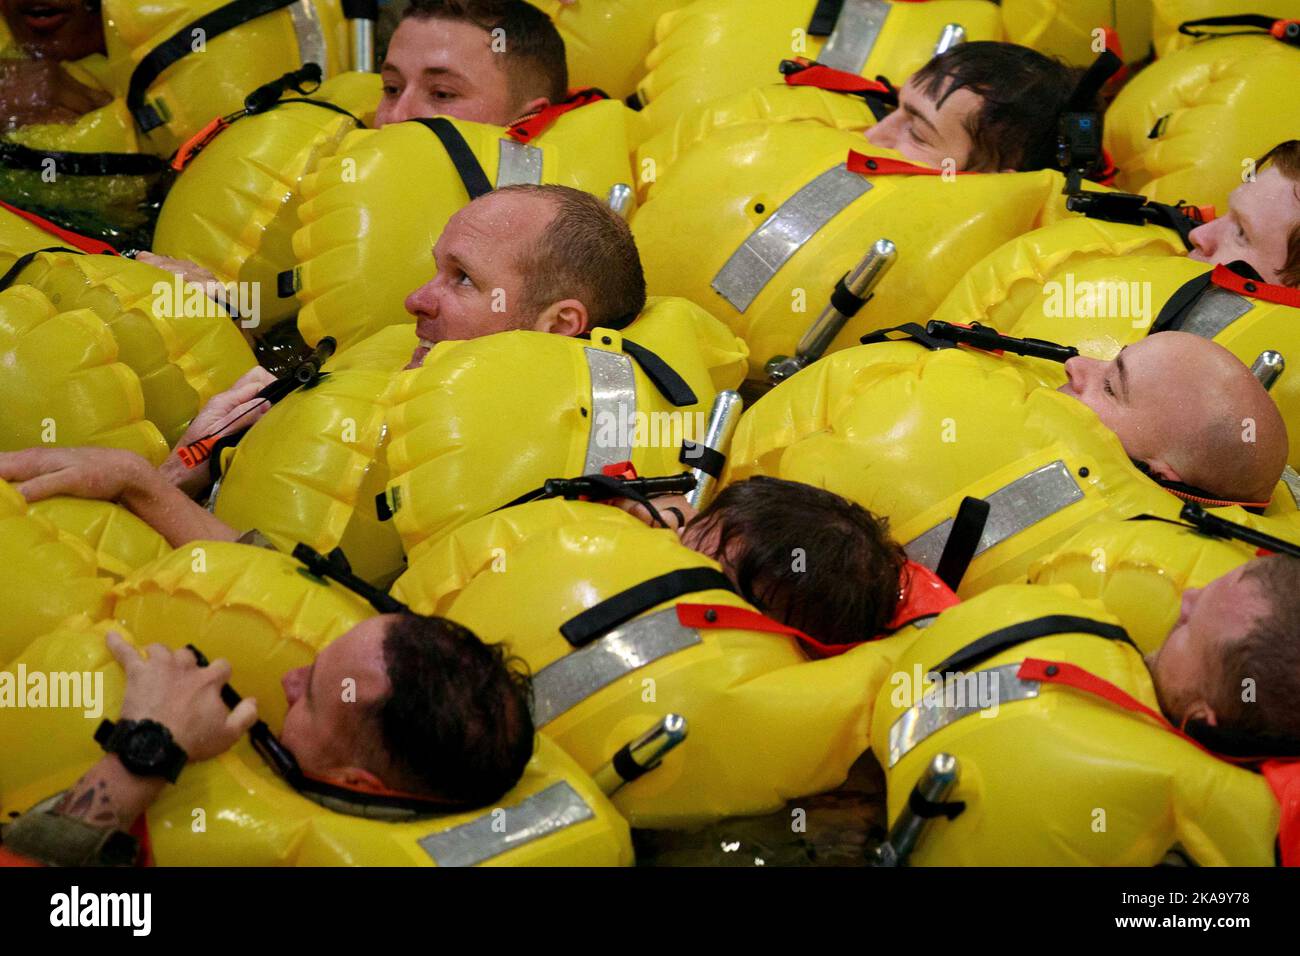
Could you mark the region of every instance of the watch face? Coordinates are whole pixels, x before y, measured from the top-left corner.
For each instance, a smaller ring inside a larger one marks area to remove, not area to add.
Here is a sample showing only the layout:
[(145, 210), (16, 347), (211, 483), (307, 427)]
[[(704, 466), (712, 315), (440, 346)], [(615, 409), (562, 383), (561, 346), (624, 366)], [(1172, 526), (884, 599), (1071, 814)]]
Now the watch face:
[(121, 750), (121, 756), (127, 761), (141, 767), (159, 767), (166, 756), (166, 741), (161, 728), (145, 725), (133, 729), (127, 737)]

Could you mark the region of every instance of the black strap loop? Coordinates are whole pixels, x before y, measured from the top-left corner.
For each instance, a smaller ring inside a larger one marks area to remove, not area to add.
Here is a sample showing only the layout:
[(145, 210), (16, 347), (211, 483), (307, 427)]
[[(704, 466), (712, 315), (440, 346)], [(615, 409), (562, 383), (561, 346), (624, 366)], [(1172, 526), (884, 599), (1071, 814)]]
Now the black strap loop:
[(697, 469), (716, 479), (720, 479), (725, 468), (727, 457), (722, 453), (699, 442), (687, 439), (682, 443), (682, 449), (679, 455), (679, 462), (690, 468)]
[(612, 766), (614, 770), (622, 780), (628, 783), (632, 782), (649, 772), (650, 768), (641, 765), (633, 758), (630, 745), (624, 745), (614, 756), (612, 760)]
[(188, 24), (152, 50), (137, 64), (131, 76), (126, 97), (126, 104), (141, 132), (147, 133), (167, 122), (154, 107), (145, 103), (145, 97), (149, 88), (166, 69), (193, 52), (193, 41), (196, 34), (203, 36), (205, 44), (218, 36), (260, 17), (289, 6), (297, 0), (234, 0)]
[(445, 117), (421, 118), (412, 121), (425, 126), (439, 139), (458, 174), (471, 201), (493, 191), (493, 187), (477, 157), (457, 128)]
[(843, 7), (845, 0), (818, 0), (806, 31), (809, 36), (818, 37), (829, 36), (833, 31)]
[(986, 500), (969, 496), (964, 498), (954, 519), (952, 526), (935, 571), (936, 575), (955, 593), (958, 589), (974, 557), (985, 529), (991, 508)]
[(580, 648), (639, 615), (658, 605), (688, 594), (711, 590), (724, 590), (734, 593), (734, 586), (722, 572), (712, 568), (692, 568), (674, 571), (658, 576), (612, 596), (575, 616), (560, 627), (560, 632), (573, 647)]
[(1087, 618), (1068, 615), (1050, 615), (1003, 628), (978, 639), (957, 651), (930, 671), (942, 675), (960, 671), (965, 672), (985, 660), (1017, 645), (1043, 637), (1066, 633), (1082, 633), (1125, 643), (1136, 649), (1136, 645), (1122, 627), (1107, 624)]
[(939, 817), (943, 817), (951, 821), (961, 814), (966, 808), (966, 803), (962, 801), (948, 801), (938, 802), (929, 800), (922, 796), (918, 785), (912, 789), (908, 802), (909, 807), (913, 814), (923, 819), (931, 819)]
[[(1271, 34), (1272, 29), (1278, 18), (1256, 14), (1241, 14), (1210, 17), (1183, 22), (1178, 27), (1178, 33), (1196, 38), (1210, 38), (1243, 35), (1253, 35), (1259, 31)], [(1223, 32), (1204, 30), (1194, 30), (1190, 28), (1201, 27), (1230, 27), (1239, 26), (1256, 28), (1250, 30)]]
[(48, 169), (48, 162), (53, 161), (55, 172), (62, 175), (77, 176), (147, 176), (160, 174), (168, 168), (167, 162), (159, 157), (145, 154), (102, 152), (76, 152), (34, 149), (17, 143), (0, 140), (0, 164), (7, 168), (35, 171)]
[(696, 404), (699, 400), (689, 385), (667, 362), (650, 349), (624, 338), (622, 342), (624, 352), (638, 364), (659, 392), (675, 407), (684, 407)]
[(1149, 334), (1181, 329), (1193, 307), (1212, 284), (1212, 272), (1207, 272), (1191, 279), (1178, 289), (1164, 305), (1152, 325)]
[(836, 283), (830, 298), (831, 304), (839, 313), (847, 318), (853, 318), (872, 297), (874, 293), (869, 293), (864, 297), (859, 296), (851, 291), (844, 282), (847, 274)]
[(18, 277), (35, 259), (38, 255), (48, 252), (64, 252), (78, 255), (86, 254), (78, 250), (60, 246), (51, 246), (31, 251), (18, 257), (7, 271), (0, 278), (0, 293), (14, 284)]

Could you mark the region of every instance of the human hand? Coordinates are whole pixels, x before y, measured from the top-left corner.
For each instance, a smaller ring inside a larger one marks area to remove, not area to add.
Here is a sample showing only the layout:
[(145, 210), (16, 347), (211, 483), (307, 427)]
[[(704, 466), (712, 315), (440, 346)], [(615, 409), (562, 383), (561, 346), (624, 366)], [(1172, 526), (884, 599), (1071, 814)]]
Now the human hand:
[(17, 484), (17, 489), (29, 503), (60, 495), (109, 501), (116, 501), (149, 479), (153, 472), (152, 466), (136, 453), (119, 449), (92, 447), (67, 448), (35, 447), (15, 452), (0, 453), (0, 478)]
[(112, 95), (82, 84), (62, 69), (57, 61), (37, 59), (2, 59), (0, 63), (0, 128), (12, 128), (41, 123), (71, 123), (86, 113), (111, 103)]
[(176, 744), (186, 751), (190, 762), (199, 762), (219, 755), (232, 747), (258, 718), (255, 698), (245, 698), (232, 711), (221, 699), (220, 690), (231, 675), (231, 665), (224, 659), (215, 660), (207, 667), (199, 667), (193, 652), (186, 649), (172, 650), (161, 644), (146, 646), (147, 658), (115, 632), (110, 632), (105, 639), (109, 649), (125, 672), (126, 684), (120, 717), (124, 720), (154, 720), (167, 728)]
[(192, 497), (202, 491), (208, 483), (208, 471), (204, 468), (187, 468), (180, 459), (178, 450), (204, 438), (224, 436), (255, 424), (270, 408), (270, 404), (255, 397), (260, 390), (275, 381), (275, 377), (260, 366), (254, 366), (242, 376), (227, 390), (212, 397), (193, 419), (182, 437), (160, 468), (165, 479)]
[(197, 285), (203, 288), (208, 297), (224, 301), (227, 294), (225, 285), (209, 270), (191, 261), (160, 255), (145, 250), (135, 254), (135, 260), (155, 267), (179, 276), (185, 283)]

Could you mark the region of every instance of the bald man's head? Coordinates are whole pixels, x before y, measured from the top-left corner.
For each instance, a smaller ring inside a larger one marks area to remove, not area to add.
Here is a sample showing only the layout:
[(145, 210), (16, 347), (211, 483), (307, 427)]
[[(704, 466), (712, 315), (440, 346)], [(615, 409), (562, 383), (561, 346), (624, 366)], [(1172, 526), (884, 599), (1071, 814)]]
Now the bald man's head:
[(1130, 457), (1145, 464), (1155, 477), (1190, 485), (1231, 501), (1268, 502), (1285, 466), (1289, 450), (1285, 424), (1271, 397), (1247, 367), (1228, 350), (1209, 340), (1184, 332), (1160, 332), (1122, 350), (1113, 361), (1077, 357), (1065, 364), (1069, 383), (1060, 390), (1087, 404), (1120, 439)]

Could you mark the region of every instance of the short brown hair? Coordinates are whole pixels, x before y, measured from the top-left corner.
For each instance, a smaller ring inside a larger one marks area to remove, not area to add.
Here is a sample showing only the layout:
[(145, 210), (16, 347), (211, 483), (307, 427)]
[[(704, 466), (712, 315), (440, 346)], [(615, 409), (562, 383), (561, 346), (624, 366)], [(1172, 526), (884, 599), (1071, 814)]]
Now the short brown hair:
[[(1253, 622), (1244, 636), (1228, 644), (1221, 663), (1221, 694), (1213, 703), (1221, 729), (1266, 741), (1281, 741), (1300, 747), (1300, 559), (1277, 554), (1251, 561), (1246, 567), (1243, 578), (1253, 582), (1269, 608), (1268, 612)], [(1243, 700), (1246, 681), (1253, 682), (1254, 693), (1251, 701)]]
[(539, 97), (544, 97), (553, 103), (563, 102), (567, 98), (569, 82), (564, 42), (551, 20), (537, 8), (520, 0), (411, 0), (401, 18), (440, 19), (468, 22), (489, 33), (500, 28), (506, 38), (504, 54), (511, 93), (519, 106)]
[[(1276, 166), (1283, 175), (1300, 186), (1300, 140), (1288, 140), (1270, 149), (1257, 166), (1261, 170), (1270, 164)], [(1281, 274), (1282, 284), (1292, 287), (1300, 287), (1300, 221), (1291, 228), (1288, 240), (1287, 255)], [(1300, 199), (1300, 190), (1296, 193)]]
[(993, 41), (976, 41), (958, 45), (936, 56), (912, 77), (919, 88), (940, 105), (957, 90), (967, 89), (984, 99), (979, 109), (967, 120), (966, 129), (973, 143), (967, 170), (993, 173), (1005, 169), (1028, 171), (1056, 167), (1059, 120), (1084, 72), (1018, 44)]
[(887, 520), (832, 492), (803, 483), (761, 476), (731, 484), (692, 523), (705, 538), (716, 528), (719, 535), (715, 561), (726, 555), (742, 596), (760, 610), (824, 643), (842, 645), (867, 641), (883, 633), (895, 613), (900, 597), (900, 578), (907, 556), (889, 534)]
[(623, 328), (645, 308), (646, 284), (639, 254), (630, 228), (620, 216), (593, 195), (567, 186), (526, 184), (503, 187), (496, 193), (522, 193), (546, 198), (555, 208), (554, 218), (543, 233), (537, 247), (519, 264), (524, 277), (524, 312), (535, 316), (554, 303), (569, 298), (580, 300), (587, 308), (590, 327)]

